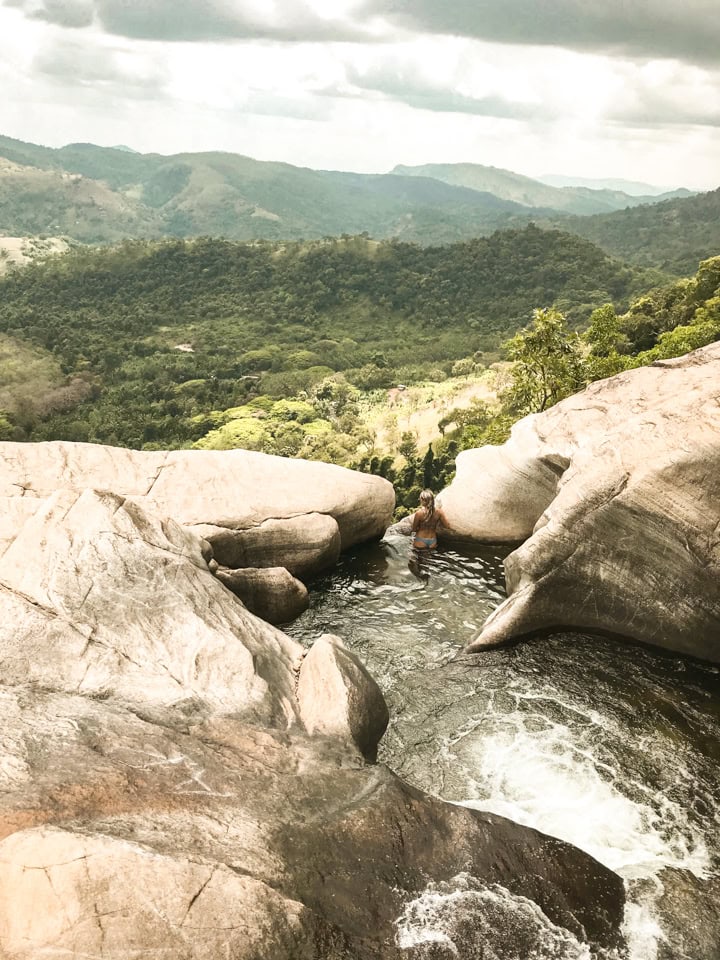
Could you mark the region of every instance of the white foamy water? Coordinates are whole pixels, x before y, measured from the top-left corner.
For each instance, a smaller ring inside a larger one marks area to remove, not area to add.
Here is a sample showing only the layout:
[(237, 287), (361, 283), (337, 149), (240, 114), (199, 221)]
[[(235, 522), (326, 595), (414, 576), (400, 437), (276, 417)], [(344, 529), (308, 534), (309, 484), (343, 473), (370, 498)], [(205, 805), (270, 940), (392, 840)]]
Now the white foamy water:
[[(467, 771), (471, 795), (485, 799), (466, 799), (463, 805), (496, 813), (569, 842), (590, 854), (628, 881), (656, 877), (666, 867), (688, 870), (700, 879), (709, 875), (710, 857), (701, 832), (688, 826), (686, 809), (657, 791), (651, 793), (643, 783), (623, 781), (622, 792), (615, 784), (616, 772), (595, 756), (585, 737), (559, 723), (549, 724), (541, 731), (527, 731), (518, 715), (516, 727), (492, 731), (473, 742), (471, 768)], [(654, 897), (646, 894), (641, 902), (627, 901), (623, 930), (630, 960), (656, 960), (666, 936), (655, 910)], [(654, 892), (661, 894), (663, 885), (658, 883)], [(468, 753), (462, 760), (467, 765)]]
[(500, 884), (485, 884), (464, 872), (445, 883), (431, 883), (421, 895), (407, 904), (403, 913), (396, 921), (396, 945), (417, 958), (430, 953), (433, 957), (482, 958), (488, 960), (585, 960), (616, 958), (616, 953), (603, 951), (592, 953), (588, 945), (577, 940), (570, 931), (555, 925), (533, 901), (513, 894)]
[[(687, 826), (686, 809), (657, 792), (649, 796), (644, 785), (624, 782), (622, 792), (615, 785), (612, 774), (570, 730), (556, 725), (552, 732), (529, 732), (522, 727), (513, 731), (493, 731), (479, 738), (474, 746), (475, 763), (467, 772), (472, 785), (471, 797), (464, 801), (465, 805), (499, 814), (569, 842), (584, 850), (628, 880), (653, 876), (666, 867), (689, 870), (699, 878), (706, 877), (709, 865), (708, 853), (703, 836)], [(636, 791), (637, 800), (628, 796)]]

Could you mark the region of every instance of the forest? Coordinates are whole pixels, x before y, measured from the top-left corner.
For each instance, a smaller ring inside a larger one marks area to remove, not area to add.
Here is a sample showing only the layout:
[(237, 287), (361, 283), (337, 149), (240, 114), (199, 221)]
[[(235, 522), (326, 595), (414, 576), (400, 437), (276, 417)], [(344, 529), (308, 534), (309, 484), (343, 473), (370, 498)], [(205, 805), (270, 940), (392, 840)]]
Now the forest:
[[(397, 484), (401, 511), (425, 482), (437, 487), (448, 479), (457, 450), (484, 442), (502, 442), (513, 420), (550, 404), (600, 377), (717, 339), (720, 257), (705, 261), (695, 277), (678, 281), (653, 270), (631, 267), (609, 257), (591, 243), (558, 231), (546, 232), (532, 226), (466, 242), (425, 248), (397, 241), (377, 242), (363, 236), (302, 243), (234, 242), (211, 239), (124, 242), (114, 247), (77, 249), (10, 272), (0, 282), (0, 438), (26, 440), (66, 439), (114, 444), (142, 449), (246, 447), (284, 455), (323, 459), (384, 474)], [(511, 373), (498, 388), (496, 402), (443, 413), (442, 440), (423, 450), (411, 434), (398, 436), (394, 450), (379, 448), (362, 412), (397, 384), (438, 383), (456, 375), (481, 375), (500, 360), (509, 361)]]

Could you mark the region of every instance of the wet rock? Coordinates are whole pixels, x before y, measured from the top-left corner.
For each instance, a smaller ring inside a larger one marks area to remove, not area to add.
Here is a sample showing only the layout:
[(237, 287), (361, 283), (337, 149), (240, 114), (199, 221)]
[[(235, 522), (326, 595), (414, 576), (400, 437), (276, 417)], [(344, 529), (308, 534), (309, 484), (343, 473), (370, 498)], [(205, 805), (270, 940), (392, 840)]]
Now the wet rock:
[(303, 660), (300, 670), (297, 691), (301, 718), (309, 732), (335, 736), (354, 744), (363, 756), (372, 761), (376, 758), (377, 748), (389, 721), (388, 709), (379, 687), (356, 655), (347, 649), (340, 638), (330, 635), (325, 635), (317, 639)]
[[(709, 660), (720, 661), (720, 531), (716, 506), (720, 500), (720, 408), (717, 384), (720, 377), (720, 344), (713, 344), (686, 356), (630, 371), (592, 385), (545, 412), (519, 421), (506, 445), (461, 455), (457, 478), (441, 498), (452, 526), (474, 540), (493, 541), (515, 536), (528, 539), (505, 560), (508, 599), (491, 616), (469, 650), (478, 650), (537, 630), (560, 627), (610, 632)], [(518, 510), (509, 510), (517, 497)]]
[(219, 568), (216, 573), (217, 578), (240, 599), (250, 612), (273, 624), (289, 623), (307, 609), (309, 604), (309, 597), (307, 589), (302, 582), (295, 578), (283, 567), (270, 567), (268, 568), (248, 568), (233, 570)]
[(672, 929), (678, 931), (659, 945), (658, 960), (674, 960), (678, 957), (689, 958), (693, 960), (716, 960), (720, 941), (720, 919), (717, 906), (720, 902), (720, 883), (716, 876), (702, 880), (685, 870), (665, 869), (657, 878), (663, 892), (658, 899), (658, 907), (663, 916), (673, 918)]
[[(78, 960), (85, 954), (110, 960), (122, 951), (141, 950), (152, 960), (165, 956), (160, 946), (175, 946), (177, 957), (211, 956), (223, 931), (240, 956), (393, 960), (415, 956), (396, 947), (397, 920), (430, 881), (441, 882), (463, 871), (487, 884), (502, 883), (513, 895), (533, 899), (549, 919), (582, 939), (616, 944), (623, 910), (623, 886), (620, 878), (568, 845), (498, 817), (437, 801), (406, 785), (383, 766), (367, 766), (344, 742), (247, 724), (228, 716), (181, 722), (171, 711), (150, 721), (112, 698), (100, 700), (19, 685), (0, 690), (4, 774), (0, 796), (0, 953), (9, 960), (29, 960), (60, 946)], [(246, 936), (255, 953), (243, 953), (240, 944), (249, 923), (257, 926)]]

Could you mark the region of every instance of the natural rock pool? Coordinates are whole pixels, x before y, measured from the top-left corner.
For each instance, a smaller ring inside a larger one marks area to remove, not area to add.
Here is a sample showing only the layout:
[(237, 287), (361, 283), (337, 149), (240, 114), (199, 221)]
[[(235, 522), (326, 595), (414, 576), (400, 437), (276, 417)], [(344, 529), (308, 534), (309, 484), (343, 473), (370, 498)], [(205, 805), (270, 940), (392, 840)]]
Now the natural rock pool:
[[(501, 548), (445, 549), (410, 569), (408, 539), (390, 533), (383, 541), (347, 552), (333, 571), (311, 584), (311, 608), (285, 631), (307, 644), (323, 632), (337, 633), (361, 657), (384, 691), (392, 717), (379, 757), (411, 783), (439, 797), (503, 815), (575, 844), (623, 876), (628, 898), (624, 928), (630, 960), (717, 960), (720, 954), (720, 668), (612, 639), (564, 632), (475, 655), (460, 656), (461, 647), (476, 635), (484, 619), (504, 596)], [(429, 888), (398, 919), (397, 945), (424, 949), (428, 958), (460, 957), (464, 960), (566, 960), (596, 956), (567, 932), (553, 926), (534, 904), (461, 874), (450, 883)]]

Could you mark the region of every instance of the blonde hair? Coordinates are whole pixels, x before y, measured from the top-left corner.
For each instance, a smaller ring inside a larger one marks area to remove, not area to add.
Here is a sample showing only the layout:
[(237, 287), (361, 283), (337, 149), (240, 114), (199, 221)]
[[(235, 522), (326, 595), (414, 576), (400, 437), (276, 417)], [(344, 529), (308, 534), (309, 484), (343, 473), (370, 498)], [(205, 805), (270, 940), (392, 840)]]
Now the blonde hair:
[(426, 489), (421, 492), (419, 500), (420, 500), (420, 505), (425, 509), (428, 519), (432, 516), (435, 508), (434, 503), (435, 498), (433, 493), (430, 489)]

